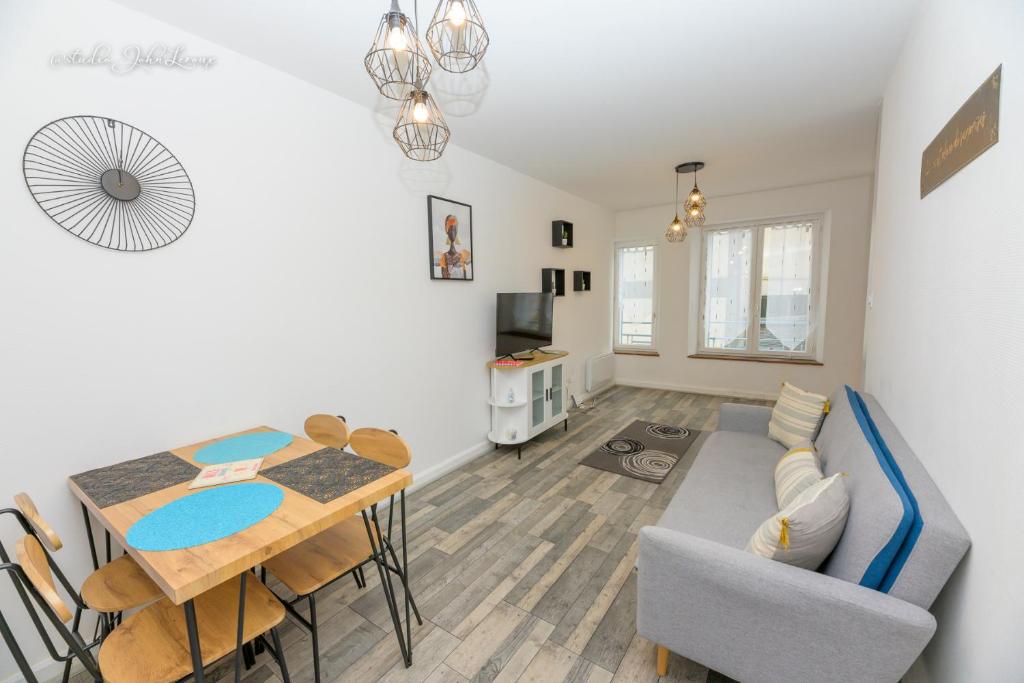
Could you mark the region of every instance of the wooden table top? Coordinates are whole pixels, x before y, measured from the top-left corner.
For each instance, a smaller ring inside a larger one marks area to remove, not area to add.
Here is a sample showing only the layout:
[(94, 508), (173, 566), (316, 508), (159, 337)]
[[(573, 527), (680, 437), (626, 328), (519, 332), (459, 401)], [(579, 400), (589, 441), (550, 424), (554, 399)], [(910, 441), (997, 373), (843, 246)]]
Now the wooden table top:
[[(252, 526), (220, 540), (187, 549), (155, 552), (142, 551), (129, 547), (125, 539), (127, 531), (136, 521), (157, 508), (188, 494), (189, 480), (127, 501), (101, 508), (70, 478), (68, 483), (71, 490), (160, 587), (173, 602), (180, 604), (230, 579), (370, 506), (411, 485), (413, 477), (408, 470), (399, 469), (327, 503), (320, 503), (260, 475), (249, 481), (276, 484), (284, 491), (284, 500), (273, 514)], [(322, 445), (295, 435), (290, 445), (265, 457), (261, 471), (323, 449)], [(206, 445), (231, 436), (261, 431), (279, 431), (262, 426), (170, 450), (172, 454), (201, 469), (204, 465), (193, 460), (196, 451)]]

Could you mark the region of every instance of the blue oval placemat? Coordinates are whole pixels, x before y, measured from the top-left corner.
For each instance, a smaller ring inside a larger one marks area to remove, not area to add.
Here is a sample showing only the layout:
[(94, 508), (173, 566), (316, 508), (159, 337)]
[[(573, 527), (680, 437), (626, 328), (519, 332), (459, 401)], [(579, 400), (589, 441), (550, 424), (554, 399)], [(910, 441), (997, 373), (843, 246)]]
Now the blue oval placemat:
[(183, 549), (215, 541), (246, 529), (272, 514), (282, 504), (284, 493), (280, 487), (266, 483), (246, 483), (209, 489), (180, 498), (154, 510), (134, 523), (127, 531), (126, 540), (130, 546), (143, 551), (162, 551)]
[(281, 449), (290, 444), (293, 439), (292, 435), (276, 431), (249, 433), (223, 439), (199, 449), (195, 454), (194, 458), (196, 462), (208, 465), (214, 465), (241, 460), (252, 459), (262, 457)]

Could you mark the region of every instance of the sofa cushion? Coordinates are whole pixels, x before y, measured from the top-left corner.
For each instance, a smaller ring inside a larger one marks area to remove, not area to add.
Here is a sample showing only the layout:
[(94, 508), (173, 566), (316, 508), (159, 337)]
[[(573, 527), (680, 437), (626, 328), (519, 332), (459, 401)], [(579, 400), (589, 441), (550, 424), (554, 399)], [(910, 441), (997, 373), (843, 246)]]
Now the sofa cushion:
[(769, 426), (769, 436), (790, 449), (803, 440), (811, 440), (815, 438), (829, 409), (827, 397), (802, 390), (788, 383), (783, 383), (781, 392), (773, 408)]
[(879, 589), (910, 529), (913, 518), (912, 506), (882, 452), (877, 448), (853, 390), (844, 386), (833, 395), (830, 412), (824, 423), (816, 445), (821, 455), (825, 476), (843, 472), (848, 474), (846, 485), (851, 499), (850, 510), (845, 532), (832, 555), (821, 568), (824, 573), (874, 589)]
[(774, 488), (773, 469), (785, 451), (777, 442), (765, 436), (741, 432), (718, 431), (709, 435), (682, 483), (663, 514), (657, 525), (742, 549), (763, 520), (778, 510)]
[(774, 471), (774, 479), (777, 503), (780, 509), (784, 508), (801, 493), (822, 479), (823, 475), (820, 462), (813, 444), (809, 441), (799, 443), (784, 454), (777, 464)]
[(754, 533), (746, 546), (746, 550), (763, 557), (815, 571), (832, 551), (843, 533), (849, 508), (849, 498), (844, 486), (842, 473), (828, 478), (820, 480), (796, 496), (792, 502), (765, 520)]

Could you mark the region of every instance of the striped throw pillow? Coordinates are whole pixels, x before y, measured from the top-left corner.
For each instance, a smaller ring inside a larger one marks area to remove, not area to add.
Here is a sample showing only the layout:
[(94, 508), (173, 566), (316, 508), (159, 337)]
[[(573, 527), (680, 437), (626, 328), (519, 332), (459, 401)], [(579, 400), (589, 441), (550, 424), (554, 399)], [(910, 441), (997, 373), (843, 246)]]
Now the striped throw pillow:
[(814, 447), (810, 441), (804, 441), (788, 451), (779, 461), (775, 468), (774, 474), (777, 502), (780, 509), (786, 507), (799, 494), (819, 481), (824, 477), (819, 459)]
[(773, 409), (769, 425), (769, 436), (788, 448), (793, 448), (802, 441), (814, 439), (828, 410), (828, 399), (824, 396), (804, 391), (788, 383), (783, 384), (781, 393)]
[(747, 551), (757, 555), (807, 569), (816, 570), (832, 552), (842, 536), (849, 512), (849, 497), (843, 481), (843, 473), (838, 473), (815, 484), (801, 493), (787, 506), (766, 520), (754, 533), (746, 547)]

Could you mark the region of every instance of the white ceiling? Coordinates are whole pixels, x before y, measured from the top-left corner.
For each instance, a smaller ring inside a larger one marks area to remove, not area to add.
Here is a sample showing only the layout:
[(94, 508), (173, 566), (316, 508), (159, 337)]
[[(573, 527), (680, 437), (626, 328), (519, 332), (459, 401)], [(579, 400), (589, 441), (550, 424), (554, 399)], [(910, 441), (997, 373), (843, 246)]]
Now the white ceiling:
[[(492, 39), (482, 70), (454, 77), (437, 68), (429, 86), (446, 111), (454, 143), (609, 208), (624, 209), (672, 202), (675, 164), (693, 159), (708, 163), (699, 180), (709, 197), (865, 174), (872, 172), (878, 108), (884, 87), (919, 0), (620, 0), (616, 2), (572, 0), (477, 0)], [(119, 0), (129, 6), (385, 113), (392, 103), (379, 97), (361, 63), (388, 0)], [(434, 10), (431, 0), (423, 0), (419, 9), (422, 27)], [(413, 0), (403, 0), (403, 11), (413, 13)]]

